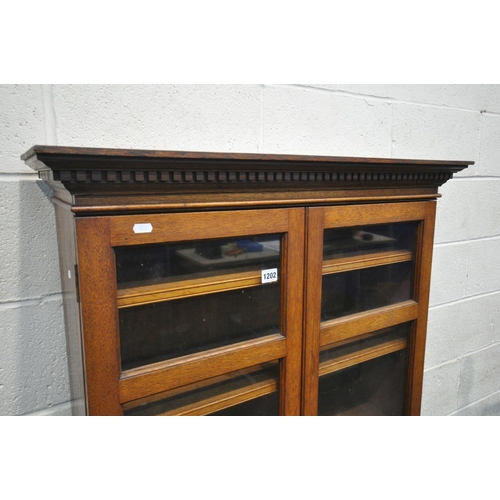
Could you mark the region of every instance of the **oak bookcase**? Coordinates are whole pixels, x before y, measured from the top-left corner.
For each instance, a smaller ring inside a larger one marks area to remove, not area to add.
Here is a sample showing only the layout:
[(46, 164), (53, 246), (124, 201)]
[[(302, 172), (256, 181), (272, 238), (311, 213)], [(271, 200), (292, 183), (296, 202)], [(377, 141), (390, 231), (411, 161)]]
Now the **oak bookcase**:
[(434, 225), (438, 187), (472, 162), (133, 150), (34, 146), (21, 157), (53, 188), (58, 235), (73, 413), (93, 415), (418, 415), (420, 410)]

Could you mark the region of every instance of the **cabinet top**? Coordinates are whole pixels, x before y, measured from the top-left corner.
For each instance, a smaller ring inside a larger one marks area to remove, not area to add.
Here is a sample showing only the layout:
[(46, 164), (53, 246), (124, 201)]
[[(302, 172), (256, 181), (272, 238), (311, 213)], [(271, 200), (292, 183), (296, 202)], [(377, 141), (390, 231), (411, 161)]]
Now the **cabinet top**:
[(269, 154), (248, 153), (179, 151), (130, 149), (96, 148), (53, 146), (35, 145), (22, 155), (21, 159), (30, 164), (34, 157), (51, 163), (59, 159), (68, 162), (88, 162), (88, 164), (97, 164), (101, 161), (108, 161), (135, 162), (148, 160), (157, 164), (166, 163), (176, 161), (184, 161), (189, 164), (195, 161), (230, 163), (236, 162), (240, 164), (249, 163), (281, 163), (295, 164), (300, 163), (304, 165), (327, 164), (336, 165), (341, 164), (404, 165), (439, 166), (459, 171), (475, 162), (471, 161), (410, 159), (382, 158), (354, 157), (305, 155)]
[(35, 145), (20, 157), (53, 188), (57, 198), (63, 199), (73, 206), (75, 212), (162, 210), (170, 208), (218, 207), (254, 206), (274, 204), (287, 205), (315, 202), (322, 203), (377, 199), (430, 198), (437, 196), (437, 188), (459, 171), (474, 163), (470, 161), (320, 156), (298, 155), (146, 150), (70, 147)]

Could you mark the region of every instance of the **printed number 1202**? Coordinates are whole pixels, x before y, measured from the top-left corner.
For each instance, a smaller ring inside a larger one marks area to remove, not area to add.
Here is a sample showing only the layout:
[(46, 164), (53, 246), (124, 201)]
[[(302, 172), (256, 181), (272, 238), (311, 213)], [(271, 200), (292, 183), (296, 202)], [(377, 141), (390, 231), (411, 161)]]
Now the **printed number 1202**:
[(262, 277), (261, 282), (264, 283), (268, 283), (278, 281), (278, 270), (276, 267), (275, 269), (271, 269), (263, 270), (262, 273)]

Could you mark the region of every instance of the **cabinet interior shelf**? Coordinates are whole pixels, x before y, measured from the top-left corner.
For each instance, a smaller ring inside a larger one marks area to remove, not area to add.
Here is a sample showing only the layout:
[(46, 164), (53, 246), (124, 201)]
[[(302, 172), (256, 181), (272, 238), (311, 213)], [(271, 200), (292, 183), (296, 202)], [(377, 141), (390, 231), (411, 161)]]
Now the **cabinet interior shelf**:
[[(190, 279), (124, 288), (118, 290), (118, 307), (123, 308), (154, 303), (168, 300), (172, 300), (214, 293), (253, 287), (261, 285), (261, 270), (248, 271), (215, 276)], [(412, 251), (402, 250), (378, 252), (326, 260), (323, 264), (323, 274), (331, 274), (404, 262), (411, 261), (413, 257)]]
[[(278, 386), (276, 378), (269, 376), (268, 368), (277, 367), (272, 363), (267, 363), (192, 384), (128, 403), (124, 405), (125, 412), (144, 406), (161, 405), (161, 411), (155, 414), (163, 416), (171, 415), (186, 416), (204, 415), (225, 409), (277, 391)], [(168, 403), (161, 402), (169, 397)], [(220, 387), (224, 386), (223, 392)]]
[(261, 284), (261, 270), (250, 271), (184, 280), (150, 285), (119, 289), (117, 299), (119, 308), (129, 307), (154, 303), (169, 300), (191, 297), (213, 293), (247, 288), (257, 286)]
[(397, 338), (362, 349), (356, 351), (356, 352), (336, 357), (332, 359), (321, 362), (319, 368), (319, 376), (325, 375), (342, 370), (349, 367), (360, 364), (367, 361), (405, 349), (407, 345), (406, 339), (402, 338)]
[(326, 260), (323, 262), (322, 273), (327, 274), (339, 273), (349, 271), (392, 264), (411, 261), (413, 257), (413, 252), (406, 250), (392, 250), (394, 251), (375, 252), (367, 254), (335, 258)]

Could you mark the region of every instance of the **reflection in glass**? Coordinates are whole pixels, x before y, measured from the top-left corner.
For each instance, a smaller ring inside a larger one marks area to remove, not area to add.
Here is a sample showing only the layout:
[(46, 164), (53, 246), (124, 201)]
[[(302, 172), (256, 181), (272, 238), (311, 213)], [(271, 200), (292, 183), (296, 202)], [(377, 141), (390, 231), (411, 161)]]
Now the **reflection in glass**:
[(393, 304), (412, 299), (412, 262), (404, 262), (397, 264), (387, 265), (333, 274), (324, 275), (322, 279), (322, 298), (321, 321), (324, 321), (351, 314)]
[(273, 268), (279, 268), (280, 260), (280, 235), (267, 235), (243, 237), (228, 239), (207, 240), (176, 243), (145, 245), (130, 247), (115, 247), (117, 277), (118, 289), (129, 288), (189, 279), (217, 276), (232, 273)]
[(389, 224), (347, 228), (340, 228), (328, 229), (324, 231), (324, 260), (329, 259), (378, 252), (384, 252), (394, 250), (405, 250), (414, 252), (416, 230), (417, 226), (416, 222), (403, 223)]
[(318, 415), (403, 415), (405, 411), (405, 394), (407, 370), (409, 323), (367, 335), (356, 340), (337, 344), (337, 347), (330, 348), (320, 353), (320, 374), (318, 408)]
[(174, 300), (127, 308), (119, 309), (121, 361), (123, 370), (129, 369), (143, 365), (263, 336), (280, 331), (280, 283), (271, 283), (255, 287)]
[(125, 416), (184, 415), (202, 415), (209, 414), (219, 416), (270, 416), (279, 414), (278, 371), (278, 362), (272, 362), (189, 385), (158, 396), (135, 402), (125, 405), (124, 412)]

